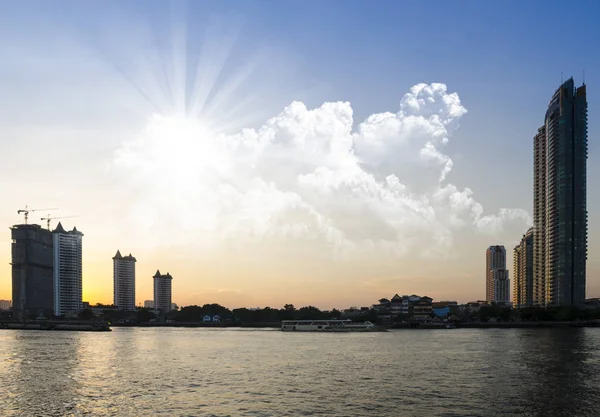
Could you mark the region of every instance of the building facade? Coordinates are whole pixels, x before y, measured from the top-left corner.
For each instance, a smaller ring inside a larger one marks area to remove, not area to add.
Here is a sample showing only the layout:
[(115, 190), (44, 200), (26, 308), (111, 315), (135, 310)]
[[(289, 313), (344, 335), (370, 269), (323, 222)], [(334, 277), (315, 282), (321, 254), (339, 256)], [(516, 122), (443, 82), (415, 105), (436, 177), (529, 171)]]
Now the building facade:
[(145, 300), (144, 303), (144, 308), (153, 309), (154, 307), (154, 300)]
[(534, 304), (544, 306), (584, 306), (586, 285), (587, 239), (587, 108), (586, 85), (576, 88), (571, 77), (557, 89), (551, 100), (546, 113), (544, 127), (540, 129), (534, 140)]
[(546, 228), (546, 152), (546, 128), (543, 126), (538, 129), (538, 133), (534, 138), (534, 192), (533, 197), (534, 221), (533, 272), (534, 276), (533, 287), (533, 304), (537, 306), (545, 306), (545, 261), (546, 257), (545, 250)]
[(11, 228), (12, 246), (12, 296), (14, 317), (19, 320), (40, 315), (51, 316), (53, 312), (53, 236), (51, 232), (35, 224), (16, 225)]
[(82, 240), (83, 234), (75, 228), (67, 232), (59, 222), (55, 230), (52, 231), (53, 237), (54, 267), (54, 314), (57, 316), (65, 315), (70, 316), (76, 315), (82, 308)]
[(490, 246), (486, 251), (486, 301), (489, 303), (506, 304), (510, 304), (510, 283), (508, 271), (506, 268), (506, 251), (504, 246), (495, 245), (497, 246)]
[(116, 254), (113, 258), (113, 283), (114, 291), (113, 304), (121, 310), (131, 311), (135, 310), (135, 276), (136, 258), (130, 255), (123, 257), (118, 250)]
[(154, 280), (154, 308), (163, 312), (170, 312), (172, 308), (172, 277), (169, 273), (162, 275), (158, 269), (153, 278)]
[(391, 299), (383, 298), (378, 300), (378, 304), (374, 304), (371, 308), (375, 311), (380, 320), (386, 322), (393, 322), (409, 320), (425, 320), (430, 319), (433, 311), (432, 303), (432, 299), (426, 296), (422, 297), (417, 295), (406, 295), (400, 296), (396, 293)]
[(0, 310), (8, 310), (12, 309), (12, 301), (10, 300), (0, 300)]
[(534, 233), (533, 228), (530, 228), (521, 240), (520, 244), (514, 248), (513, 257), (513, 307), (518, 308), (532, 307), (534, 303), (534, 255), (533, 251)]

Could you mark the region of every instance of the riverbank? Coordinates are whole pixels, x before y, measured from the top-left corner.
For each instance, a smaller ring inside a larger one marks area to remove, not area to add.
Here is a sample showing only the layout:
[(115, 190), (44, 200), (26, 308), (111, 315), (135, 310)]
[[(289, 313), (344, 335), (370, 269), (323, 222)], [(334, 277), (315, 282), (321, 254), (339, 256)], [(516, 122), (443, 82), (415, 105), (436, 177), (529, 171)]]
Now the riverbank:
[(105, 322), (78, 322), (56, 321), (48, 321), (44, 322), (0, 322), (0, 330), (31, 330), (54, 331), (111, 331), (110, 326)]
[(253, 323), (225, 322), (221, 323), (203, 322), (146, 322), (144, 323), (111, 323), (111, 327), (174, 327), (197, 328), (225, 328), (229, 327), (246, 328), (281, 328), (281, 322), (259, 322)]
[[(590, 320), (586, 321), (543, 321), (521, 322), (489, 322), (459, 323), (455, 323), (453, 328), (494, 328), (498, 329), (525, 328), (561, 328), (584, 327), (600, 327), (600, 320)], [(435, 329), (446, 329), (449, 327), (444, 323), (400, 323), (391, 325), (391, 329), (414, 329), (418, 330)]]
[(586, 321), (547, 321), (525, 322), (512, 322), (480, 323), (461, 323), (456, 327), (465, 328), (548, 328), (581, 327), (600, 327), (600, 320), (590, 320)]

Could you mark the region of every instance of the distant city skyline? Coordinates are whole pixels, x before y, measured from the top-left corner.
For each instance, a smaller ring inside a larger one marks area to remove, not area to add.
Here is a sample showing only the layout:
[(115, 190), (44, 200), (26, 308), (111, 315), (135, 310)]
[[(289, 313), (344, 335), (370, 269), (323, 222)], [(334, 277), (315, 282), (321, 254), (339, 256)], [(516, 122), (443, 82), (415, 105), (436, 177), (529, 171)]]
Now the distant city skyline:
[[(62, 219), (66, 230), (76, 227), (85, 232), (82, 272), (82, 299), (94, 303), (113, 304), (113, 256), (118, 248), (136, 256), (136, 305), (153, 298), (155, 269), (169, 270), (174, 278), (173, 301), (181, 305), (217, 303), (231, 307), (254, 306), (313, 305), (324, 308), (367, 305), (387, 294), (413, 294), (465, 302), (486, 298), (484, 249), (497, 244), (508, 249), (506, 270), (514, 271), (513, 249), (535, 221), (534, 182), (532, 138), (540, 128), (553, 93), (572, 76), (581, 86), (585, 72), (589, 125), (587, 178), (588, 254), (599, 252), (600, 189), (592, 181), (600, 176), (599, 137), (600, 57), (593, 53), (600, 29), (595, 20), (600, 4), (579, 1), (580, 13), (567, 1), (489, 2), (470, 1), (447, 3), (384, 1), (375, 9), (370, 3), (351, 0), (342, 8), (333, 3), (308, 0), (299, 7), (292, 2), (182, 2), (134, 1), (73, 2), (60, 14), (50, 2), (33, 0), (6, 4), (0, 17), (0, 144), (2, 148), (0, 225), (0, 299), (12, 299), (11, 240), (9, 227), (25, 221), (17, 211), (26, 207), (58, 209), (32, 212), (28, 220), (47, 230), (45, 218)], [(600, 297), (600, 260), (590, 255), (585, 272), (588, 298)], [(577, 12), (577, 26), (566, 32), (546, 23), (564, 21), (565, 11)], [(533, 292), (547, 294), (538, 276)], [(567, 59), (557, 59), (555, 51), (569, 51)], [(581, 288), (581, 277), (571, 283)]]

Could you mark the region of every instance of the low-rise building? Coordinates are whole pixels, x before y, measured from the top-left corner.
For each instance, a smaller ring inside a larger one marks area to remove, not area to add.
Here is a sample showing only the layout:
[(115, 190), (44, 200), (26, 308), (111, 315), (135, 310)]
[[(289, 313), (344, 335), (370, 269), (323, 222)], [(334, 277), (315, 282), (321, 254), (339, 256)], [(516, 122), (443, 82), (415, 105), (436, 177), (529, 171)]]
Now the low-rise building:
[(372, 308), (382, 322), (389, 321), (394, 322), (415, 319), (422, 321), (430, 319), (432, 314), (432, 299), (429, 297), (422, 297), (414, 294), (401, 296), (395, 294), (391, 300), (386, 298), (380, 299), (378, 304), (374, 304)]
[(0, 310), (8, 310), (12, 308), (12, 301), (10, 300), (0, 300)]
[(464, 305), (464, 310), (465, 314), (467, 314), (478, 313), (481, 308), (485, 306), (489, 306), (488, 302), (484, 300), (479, 300), (477, 301), (473, 301), (469, 302)]
[(432, 307), (432, 302), (433, 300), (429, 297), (425, 296), (416, 301), (413, 304), (413, 312), (412, 319), (419, 321), (426, 321), (430, 320), (433, 312)]

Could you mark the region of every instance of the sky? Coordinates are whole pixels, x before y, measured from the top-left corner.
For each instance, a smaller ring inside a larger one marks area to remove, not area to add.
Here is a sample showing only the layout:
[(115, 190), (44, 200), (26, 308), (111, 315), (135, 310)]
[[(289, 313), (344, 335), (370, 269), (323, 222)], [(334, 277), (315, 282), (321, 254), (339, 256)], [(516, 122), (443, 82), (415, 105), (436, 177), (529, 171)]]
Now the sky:
[(564, 77), (588, 84), (589, 128), (588, 190), (589, 235), (587, 297), (600, 297), (600, 234), (596, 225), (600, 210), (600, 187), (593, 186), (599, 174), (597, 135), (600, 58), (592, 41), (600, 39), (600, 5), (593, 1), (429, 1), (154, 1), (5, 1), (0, 19), (0, 223), (6, 226), (0, 237), (0, 299), (11, 299), (10, 226), (24, 222), (18, 208), (59, 208), (30, 214), (31, 223), (48, 214), (83, 232), (83, 299), (89, 302), (112, 303), (112, 258), (117, 251), (137, 257), (136, 302), (152, 299), (152, 277), (157, 270), (173, 275), (173, 301), (180, 305), (220, 303), (231, 308), (314, 304), (320, 308), (367, 306), (396, 293), (427, 295), (435, 299), (465, 302), (485, 298), (485, 249), (491, 245), (505, 245), (512, 279), (512, 250), (532, 222), (532, 138), (542, 124), (549, 99)]

